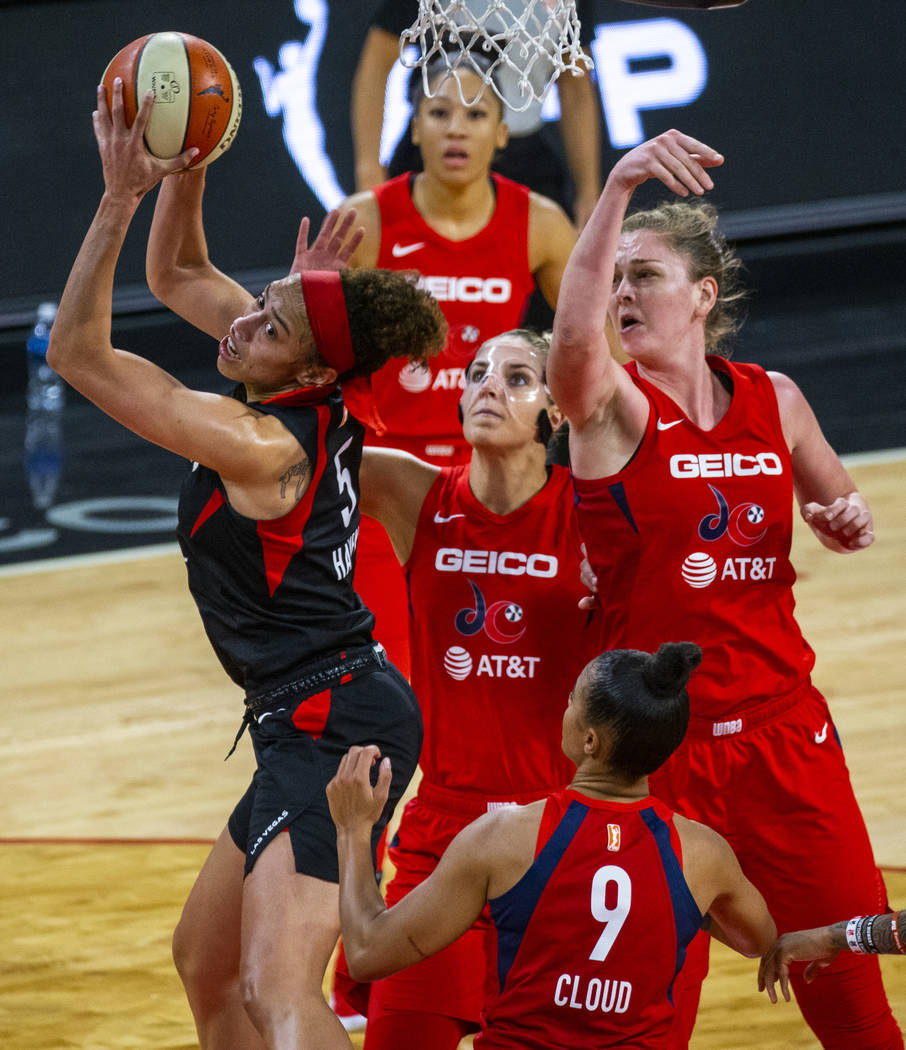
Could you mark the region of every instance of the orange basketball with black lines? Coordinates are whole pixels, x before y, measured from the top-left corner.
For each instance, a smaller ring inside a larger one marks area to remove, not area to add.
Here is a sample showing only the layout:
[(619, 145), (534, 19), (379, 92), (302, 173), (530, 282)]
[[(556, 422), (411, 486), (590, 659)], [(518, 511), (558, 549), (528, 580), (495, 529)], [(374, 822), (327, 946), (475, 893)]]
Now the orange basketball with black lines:
[(113, 80), (117, 76), (122, 77), (125, 116), (128, 125), (133, 122), (140, 101), (149, 88), (154, 90), (154, 103), (144, 140), (150, 153), (169, 160), (192, 146), (201, 150), (192, 167), (207, 165), (227, 150), (232, 143), (240, 122), (242, 107), (241, 91), (235, 72), (221, 52), (207, 41), (183, 32), (158, 32), (145, 35), (120, 50), (107, 66), (102, 79), (109, 107), (112, 101)]

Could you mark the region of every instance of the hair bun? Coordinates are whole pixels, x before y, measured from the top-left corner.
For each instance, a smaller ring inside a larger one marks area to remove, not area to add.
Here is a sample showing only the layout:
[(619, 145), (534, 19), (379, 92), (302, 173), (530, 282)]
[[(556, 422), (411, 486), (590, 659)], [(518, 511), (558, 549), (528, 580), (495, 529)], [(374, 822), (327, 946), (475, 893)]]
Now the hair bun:
[(643, 680), (653, 695), (660, 696), (675, 695), (686, 686), (693, 670), (701, 663), (702, 651), (698, 645), (690, 642), (666, 642), (661, 645), (656, 653), (650, 656), (643, 670)]

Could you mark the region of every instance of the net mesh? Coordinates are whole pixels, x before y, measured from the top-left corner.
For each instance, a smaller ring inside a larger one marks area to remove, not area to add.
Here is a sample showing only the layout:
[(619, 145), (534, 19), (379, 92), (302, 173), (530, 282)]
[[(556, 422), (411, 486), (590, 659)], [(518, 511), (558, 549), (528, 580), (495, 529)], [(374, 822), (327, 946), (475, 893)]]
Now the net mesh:
[[(419, 0), (419, 19), (401, 35), (400, 46), (401, 63), (409, 68), (421, 68), (425, 96), (433, 97), (428, 81), (428, 65), (444, 67), (455, 74), (464, 71), (476, 73), (513, 111), (520, 112), (542, 100), (552, 84), (565, 70), (577, 76), (591, 66), (591, 60), (582, 50), (579, 40), (580, 25), (573, 0)], [(457, 76), (458, 92), (466, 106), (476, 99), (464, 96), (461, 79)], [(413, 55), (411, 47), (417, 45), (418, 54)]]

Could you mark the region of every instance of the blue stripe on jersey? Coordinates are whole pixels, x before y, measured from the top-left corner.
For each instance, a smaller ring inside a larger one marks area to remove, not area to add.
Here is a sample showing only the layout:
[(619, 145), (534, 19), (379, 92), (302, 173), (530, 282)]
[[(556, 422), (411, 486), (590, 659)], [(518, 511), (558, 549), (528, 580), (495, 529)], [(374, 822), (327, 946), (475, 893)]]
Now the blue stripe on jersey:
[(507, 892), (489, 902), (491, 915), (497, 930), (497, 965), (500, 991), (503, 991), (508, 974), (521, 944), (522, 938), (539, 900), (548, 882), (589, 811), (589, 807), (574, 799), (554, 831), (526, 874)]
[[(680, 863), (671, 843), (669, 827), (653, 808), (640, 810), (640, 815), (652, 834), (656, 843), (667, 880), (674, 914), (677, 942), (677, 954), (674, 978), (681, 968), (685, 959), (687, 946), (701, 927), (703, 918), (685, 880)], [(673, 980), (667, 997), (673, 1003), (672, 994)]]
[(616, 483), (608, 486), (608, 491), (630, 525), (637, 534), (639, 531), (631, 512), (623, 483)]

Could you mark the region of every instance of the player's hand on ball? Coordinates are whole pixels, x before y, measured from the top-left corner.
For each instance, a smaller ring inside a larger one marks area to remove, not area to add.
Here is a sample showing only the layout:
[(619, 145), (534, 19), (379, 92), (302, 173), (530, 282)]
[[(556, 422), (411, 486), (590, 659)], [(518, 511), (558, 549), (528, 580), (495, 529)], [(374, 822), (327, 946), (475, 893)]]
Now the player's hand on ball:
[(97, 90), (97, 108), (93, 115), (94, 131), (102, 163), (106, 194), (113, 199), (136, 205), (143, 196), (166, 175), (186, 167), (198, 153), (197, 148), (188, 149), (175, 158), (161, 159), (153, 156), (147, 149), (144, 142), (144, 133), (151, 115), (154, 96), (150, 90), (143, 98), (131, 127), (127, 126), (124, 112), (122, 79), (116, 78), (113, 88), (112, 106), (108, 109), (104, 88), (100, 85)]
[(672, 128), (629, 151), (615, 165), (608, 180), (630, 191), (648, 179), (657, 178), (678, 195), (684, 197), (690, 192), (699, 195), (713, 188), (713, 182), (705, 169), (723, 164), (724, 157), (709, 146)]
[(352, 829), (358, 826), (369, 831), (379, 819), (387, 802), (392, 774), (390, 759), (386, 757), (380, 761), (376, 785), (371, 784), (371, 769), (380, 757), (380, 749), (373, 745), (363, 747), (354, 746), (343, 756), (336, 774), (325, 789), (332, 817), (338, 828)]

